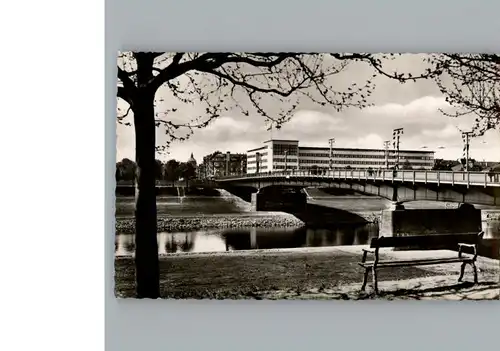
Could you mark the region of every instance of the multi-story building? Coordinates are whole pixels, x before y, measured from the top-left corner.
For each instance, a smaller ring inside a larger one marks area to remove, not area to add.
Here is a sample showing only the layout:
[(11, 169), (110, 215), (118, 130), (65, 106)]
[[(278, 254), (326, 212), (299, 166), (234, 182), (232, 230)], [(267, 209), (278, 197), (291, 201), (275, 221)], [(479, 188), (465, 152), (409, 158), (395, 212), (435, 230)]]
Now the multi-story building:
[(206, 178), (205, 176), (206, 172), (206, 168), (204, 163), (203, 162), (199, 164), (196, 170), (196, 178), (198, 179), (202, 179)]
[(264, 146), (247, 151), (247, 173), (258, 173), (276, 170), (285, 169), (285, 165), (287, 169), (298, 169), (299, 165), (299, 152), (298, 141), (288, 140), (270, 140), (265, 142), (264, 141)]
[(198, 178), (207, 178), (224, 176), (229, 175), (238, 175), (245, 174), (247, 166), (247, 158), (245, 154), (228, 152), (224, 153), (218, 151), (203, 158), (203, 163), (199, 166), (199, 170)]
[(298, 140), (267, 140), (264, 146), (247, 151), (247, 173), (256, 173), (285, 170), (329, 169), (354, 168), (374, 169), (393, 168), (397, 165), (401, 169), (432, 169), (434, 162), (434, 151), (408, 150), (400, 150), (397, 157), (395, 150), (375, 149), (336, 148), (322, 147), (301, 147)]

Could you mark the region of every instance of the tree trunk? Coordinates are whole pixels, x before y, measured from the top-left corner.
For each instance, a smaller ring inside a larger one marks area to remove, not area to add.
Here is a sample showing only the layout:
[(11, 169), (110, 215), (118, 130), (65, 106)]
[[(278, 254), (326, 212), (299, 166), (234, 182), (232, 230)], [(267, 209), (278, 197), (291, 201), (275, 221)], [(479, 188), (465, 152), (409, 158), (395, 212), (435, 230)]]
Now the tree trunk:
[(137, 173), (135, 218), (136, 224), (136, 232), (135, 236), (136, 244), (135, 262), (136, 270), (136, 293), (138, 298), (159, 298), (160, 294), (159, 281), (159, 268), (157, 234), (157, 225), (156, 188), (155, 133), (154, 92), (147, 89), (141, 89), (134, 102), (134, 115), (136, 150)]

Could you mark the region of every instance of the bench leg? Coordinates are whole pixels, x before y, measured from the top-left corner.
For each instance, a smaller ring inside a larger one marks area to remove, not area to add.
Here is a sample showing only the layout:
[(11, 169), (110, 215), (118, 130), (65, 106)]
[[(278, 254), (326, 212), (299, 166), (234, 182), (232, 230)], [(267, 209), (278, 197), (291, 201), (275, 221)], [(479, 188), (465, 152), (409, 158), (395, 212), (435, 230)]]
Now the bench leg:
[(361, 288), (362, 292), (363, 290), (364, 292), (366, 287), (367, 281), (369, 270), (369, 268), (365, 268), (364, 277), (363, 283)]
[(460, 275), (458, 279), (458, 282), (462, 282), (464, 274), (466, 263), (464, 263), (466, 262), (462, 263), (461, 268)]
[(375, 294), (378, 294), (378, 287), (377, 276), (375, 267), (372, 267), (372, 274), (373, 288), (375, 292)]
[(477, 268), (475, 262), (472, 262), (471, 264), (473, 269), (474, 277), (474, 284), (477, 284), (478, 283), (478, 279)]

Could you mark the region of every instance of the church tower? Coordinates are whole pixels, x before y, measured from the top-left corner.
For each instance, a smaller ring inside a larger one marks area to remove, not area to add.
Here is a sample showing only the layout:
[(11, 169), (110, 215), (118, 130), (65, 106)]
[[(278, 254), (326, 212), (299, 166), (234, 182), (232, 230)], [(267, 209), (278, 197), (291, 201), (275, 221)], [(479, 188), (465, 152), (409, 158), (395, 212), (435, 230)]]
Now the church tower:
[(192, 165), (195, 169), (197, 166), (197, 162), (194, 157), (192, 152), (191, 155), (187, 162), (187, 163)]

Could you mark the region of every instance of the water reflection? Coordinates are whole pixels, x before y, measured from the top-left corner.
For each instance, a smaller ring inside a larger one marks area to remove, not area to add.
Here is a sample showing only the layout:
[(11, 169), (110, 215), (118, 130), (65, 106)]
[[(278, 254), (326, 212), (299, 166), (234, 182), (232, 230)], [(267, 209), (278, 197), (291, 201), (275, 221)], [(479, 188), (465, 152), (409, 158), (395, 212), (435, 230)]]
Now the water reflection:
[(355, 245), (363, 245), (368, 244), (372, 237), (378, 237), (378, 226), (373, 224), (368, 224), (362, 226), (350, 227), (346, 226), (333, 229), (306, 229), (306, 246), (311, 246), (315, 247), (320, 246), (332, 246)]
[[(255, 249), (264, 249), (287, 248), (357, 245), (364, 245), (369, 243), (371, 239), (378, 236), (379, 229), (377, 224), (367, 223), (368, 224), (335, 226), (327, 229), (323, 228), (252, 228), (215, 230), (205, 230), (188, 232), (168, 233), (158, 233), (159, 254), (164, 254), (182, 252), (216, 252)], [(497, 258), (499, 254), (500, 236), (500, 221), (482, 222), (485, 233), (483, 244), (480, 249), (480, 255)], [(134, 234), (117, 234), (115, 240), (115, 255), (120, 256), (128, 256), (133, 255), (135, 248)]]
[[(188, 252), (192, 251), (194, 246), (194, 242), (196, 238), (197, 232), (193, 233), (186, 233), (172, 234), (168, 235), (167, 233), (160, 233), (159, 238), (160, 244), (159, 242), (159, 246), (160, 253)], [(160, 252), (162, 247), (164, 248), (164, 252)], [(164, 241), (164, 245), (161, 244), (162, 241)]]
[[(214, 252), (240, 250), (308, 247), (351, 245), (361, 245), (366, 244), (374, 237), (378, 236), (378, 226), (374, 224), (364, 224), (366, 225), (337, 227), (328, 229), (296, 228), (252, 228), (217, 230), (210, 230), (190, 232), (170, 233), (158, 233), (159, 254), (182, 252)], [(115, 255), (120, 256), (133, 255), (135, 248), (134, 234), (117, 234), (115, 241)]]
[(500, 220), (491, 220), (487, 221), (483, 221), (482, 224), (482, 230), (485, 232), (484, 239), (500, 239)]
[(126, 255), (130, 255), (134, 252), (135, 248), (135, 244), (134, 235), (116, 235), (115, 240), (115, 246), (116, 248), (115, 255), (120, 256)]
[[(182, 252), (212, 252), (227, 251), (226, 244), (222, 237), (216, 231), (215, 233), (206, 231), (197, 231), (193, 232), (167, 233), (159, 233), (157, 237), (158, 239), (158, 250), (159, 254), (164, 254)], [(118, 234), (115, 238), (115, 256), (128, 256), (133, 255), (135, 248), (135, 236), (132, 234)]]

